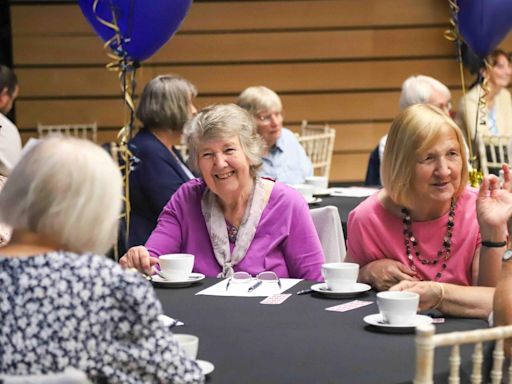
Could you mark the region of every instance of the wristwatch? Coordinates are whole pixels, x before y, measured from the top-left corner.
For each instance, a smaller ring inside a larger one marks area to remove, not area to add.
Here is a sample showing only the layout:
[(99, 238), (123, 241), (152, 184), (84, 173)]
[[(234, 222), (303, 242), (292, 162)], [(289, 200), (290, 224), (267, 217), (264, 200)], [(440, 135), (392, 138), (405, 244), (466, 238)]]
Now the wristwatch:
[(502, 260), (503, 261), (505, 262), (511, 260), (512, 258), (512, 249), (508, 248), (510, 249), (507, 249), (503, 255)]

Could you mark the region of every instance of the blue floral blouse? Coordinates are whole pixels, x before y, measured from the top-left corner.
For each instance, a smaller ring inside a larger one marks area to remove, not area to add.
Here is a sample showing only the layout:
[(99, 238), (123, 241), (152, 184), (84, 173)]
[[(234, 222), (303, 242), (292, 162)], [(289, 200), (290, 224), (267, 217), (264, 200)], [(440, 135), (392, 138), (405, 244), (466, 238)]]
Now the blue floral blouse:
[(196, 363), (187, 358), (179, 348), (171, 333), (156, 317), (163, 312), (150, 284), (137, 273), (124, 271), (117, 265), (104, 257), (95, 255), (80, 255), (64, 252), (53, 252), (46, 254), (22, 258), (0, 257), (0, 373), (21, 375), (62, 371), (67, 367), (74, 367), (85, 372), (91, 380), (112, 383), (202, 383), (204, 379), (200, 369)]

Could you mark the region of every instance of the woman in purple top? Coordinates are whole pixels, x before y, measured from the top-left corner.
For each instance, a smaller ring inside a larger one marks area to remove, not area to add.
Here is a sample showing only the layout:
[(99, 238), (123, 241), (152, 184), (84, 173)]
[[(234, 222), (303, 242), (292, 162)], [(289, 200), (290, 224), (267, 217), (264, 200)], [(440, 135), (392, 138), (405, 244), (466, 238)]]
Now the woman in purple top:
[(235, 271), (245, 271), (254, 275), (263, 271), (274, 271), (278, 276), (321, 280), (321, 266), (324, 261), (322, 249), (305, 200), (294, 190), (278, 182), (258, 177), (257, 172), (261, 166), (262, 140), (256, 133), (254, 120), (249, 113), (234, 105), (218, 105), (203, 110), (186, 126), (185, 131), (192, 168), (201, 172), (202, 179), (191, 180), (179, 189), (164, 208), (159, 218), (157, 226), (144, 246), (132, 247), (120, 260), (121, 265), (149, 273), (161, 254), (184, 252), (196, 255), (194, 271), (210, 276), (227, 277)]

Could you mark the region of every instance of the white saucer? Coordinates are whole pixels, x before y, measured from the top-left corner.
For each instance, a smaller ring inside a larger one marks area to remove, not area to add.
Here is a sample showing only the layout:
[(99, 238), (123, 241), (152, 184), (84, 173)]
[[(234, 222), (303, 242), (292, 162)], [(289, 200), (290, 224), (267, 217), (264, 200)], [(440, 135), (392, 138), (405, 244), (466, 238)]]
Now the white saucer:
[(316, 197), (314, 197), (310, 199), (306, 199), (307, 203), (310, 204), (316, 204), (321, 202), (322, 200), (323, 199)]
[(367, 324), (374, 326), (384, 331), (389, 332), (403, 332), (410, 331), (414, 330), (417, 325), (425, 324), (429, 324), (433, 321), (431, 317), (423, 315), (416, 315), (414, 320), (412, 324), (404, 325), (393, 325), (385, 323), (380, 313), (369, 315), (364, 317), (363, 321)]
[(331, 298), (347, 298), (352, 297), (365, 292), (371, 289), (370, 285), (362, 283), (357, 283), (348, 290), (340, 291), (335, 291), (329, 290), (326, 283), (319, 283), (311, 286), (311, 289), (316, 292)]
[(159, 275), (153, 275), (151, 278), (152, 283), (156, 285), (156, 286), (169, 287), (179, 288), (180, 287), (186, 287), (191, 285), (204, 279), (205, 275), (201, 273), (191, 273), (188, 279), (183, 281), (168, 281)]
[(215, 367), (214, 366), (211, 362), (203, 360), (196, 360), (203, 373), (203, 375), (207, 375), (214, 371)]
[(331, 193), (329, 189), (327, 188), (323, 189), (320, 189), (313, 192), (313, 195), (316, 196), (329, 196)]

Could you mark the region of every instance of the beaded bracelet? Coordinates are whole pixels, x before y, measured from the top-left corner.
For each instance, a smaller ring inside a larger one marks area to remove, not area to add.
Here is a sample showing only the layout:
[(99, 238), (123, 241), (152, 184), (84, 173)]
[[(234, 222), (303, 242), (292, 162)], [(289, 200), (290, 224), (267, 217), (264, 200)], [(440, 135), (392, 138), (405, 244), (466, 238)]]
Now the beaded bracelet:
[(440, 288), (441, 292), (440, 297), (438, 301), (432, 308), (433, 309), (437, 309), (441, 304), (444, 298), (444, 286), (443, 284), (439, 282), (435, 282)]

